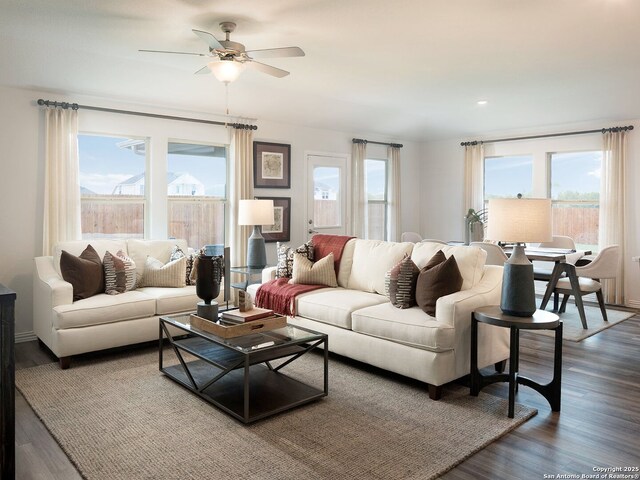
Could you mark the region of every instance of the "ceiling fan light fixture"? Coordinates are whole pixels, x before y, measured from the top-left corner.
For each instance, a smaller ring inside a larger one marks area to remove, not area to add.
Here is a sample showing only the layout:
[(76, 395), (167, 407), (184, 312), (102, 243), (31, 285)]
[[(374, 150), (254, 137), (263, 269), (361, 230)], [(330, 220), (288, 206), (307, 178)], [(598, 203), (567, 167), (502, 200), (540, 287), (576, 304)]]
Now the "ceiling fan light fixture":
[(245, 67), (242, 63), (231, 60), (221, 60), (208, 63), (208, 66), (218, 81), (227, 84), (233, 82), (239, 77)]

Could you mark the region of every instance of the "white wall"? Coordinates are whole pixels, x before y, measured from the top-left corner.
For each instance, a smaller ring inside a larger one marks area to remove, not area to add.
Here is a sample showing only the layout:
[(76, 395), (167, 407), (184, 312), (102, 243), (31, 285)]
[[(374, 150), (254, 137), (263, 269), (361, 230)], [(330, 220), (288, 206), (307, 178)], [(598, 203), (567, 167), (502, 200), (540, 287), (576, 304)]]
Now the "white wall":
[[(4, 146), (0, 163), (0, 228), (0, 283), (17, 292), (16, 315), (17, 339), (26, 338), (32, 331), (32, 265), (34, 257), (42, 254), (42, 237), (44, 162), (43, 116), (35, 101), (40, 98), (81, 103), (106, 107), (216, 120), (220, 119), (202, 112), (181, 112), (155, 105), (140, 105), (122, 104), (111, 99), (97, 98), (75, 95), (58, 95), (40, 91), (0, 87), (0, 99), (4, 114), (0, 119), (0, 144)], [(291, 144), (292, 189), (256, 189), (255, 194), (262, 196), (292, 196), (291, 244), (298, 245), (306, 240), (304, 201), (305, 196), (304, 157), (306, 151), (350, 154), (352, 137), (367, 138), (371, 140), (401, 142), (406, 146), (402, 149), (403, 205), (414, 205), (419, 192), (419, 145), (394, 138), (369, 137), (365, 132), (341, 132), (306, 128), (301, 126), (258, 121), (258, 130), (254, 132), (254, 140)], [(151, 168), (151, 176), (162, 175), (166, 168), (158, 168), (158, 162), (166, 158), (167, 140), (172, 139), (229, 144), (229, 131), (219, 126), (81, 110), (79, 116), (80, 131), (151, 137), (150, 149), (154, 159)], [(147, 234), (150, 238), (166, 238), (166, 208), (157, 207), (165, 202), (156, 202)], [(418, 208), (404, 208), (402, 216), (403, 230), (418, 230), (420, 219)], [(156, 200), (166, 196), (165, 179), (158, 177), (150, 196)], [(275, 263), (275, 244), (268, 244), (268, 262)]]
[[(632, 257), (640, 255), (640, 197), (636, 187), (640, 182), (640, 169), (637, 165), (640, 154), (640, 120), (621, 120), (584, 124), (562, 125), (550, 128), (545, 131), (491, 132), (480, 134), (475, 138), (462, 138), (426, 143), (422, 145), (422, 154), (424, 161), (421, 165), (422, 188), (421, 193), (421, 203), (425, 206), (421, 210), (420, 231), (425, 236), (447, 240), (464, 240), (464, 219), (463, 196), (464, 174), (464, 149), (459, 142), (471, 140), (486, 140), (549, 133), (589, 130), (615, 126), (634, 125), (634, 130), (627, 134), (628, 142), (626, 180), (628, 222), (626, 226), (624, 261), (627, 302), (629, 306), (640, 307), (640, 269), (638, 263), (632, 261)], [(533, 154), (533, 195), (545, 197), (547, 187), (545, 175), (547, 152), (557, 152), (602, 149), (602, 135), (593, 134), (485, 144), (485, 156), (500, 155)]]

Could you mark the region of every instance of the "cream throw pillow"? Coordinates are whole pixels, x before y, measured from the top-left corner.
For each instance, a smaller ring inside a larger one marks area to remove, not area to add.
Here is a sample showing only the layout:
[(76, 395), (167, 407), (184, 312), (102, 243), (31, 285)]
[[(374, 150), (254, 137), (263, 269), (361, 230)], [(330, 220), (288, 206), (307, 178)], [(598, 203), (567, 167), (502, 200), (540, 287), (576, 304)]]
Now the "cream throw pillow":
[(187, 257), (182, 257), (164, 264), (159, 260), (147, 255), (143, 277), (143, 286), (148, 287), (171, 287), (178, 288), (186, 286), (186, 273)]
[(334, 267), (334, 257), (332, 253), (314, 263), (300, 253), (294, 253), (293, 258), (293, 270), (292, 277), (289, 283), (294, 284), (321, 285), (325, 285), (331, 287), (338, 287)]

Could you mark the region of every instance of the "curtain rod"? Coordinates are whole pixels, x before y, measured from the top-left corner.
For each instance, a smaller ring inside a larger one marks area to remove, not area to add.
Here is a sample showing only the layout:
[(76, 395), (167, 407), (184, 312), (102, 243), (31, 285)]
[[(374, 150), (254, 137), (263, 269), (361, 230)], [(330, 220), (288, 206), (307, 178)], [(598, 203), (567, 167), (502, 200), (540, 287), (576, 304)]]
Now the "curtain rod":
[(369, 141), (364, 139), (353, 138), (351, 142), (356, 143), (362, 144), (362, 143), (366, 144), (368, 143), (381, 145), (385, 145), (396, 148), (402, 148), (403, 146), (402, 144), (390, 143), (373, 141)]
[(538, 135), (490, 140), (480, 141), (461, 142), (460, 146), (468, 146), (489, 143), (495, 143), (508, 141), (523, 140), (553, 137), (577, 135), (585, 134), (615, 132), (626, 131), (630, 131), (634, 129), (634, 126), (630, 125), (630, 126), (615, 127), (598, 129), (581, 131)]
[(52, 101), (48, 100), (38, 99), (36, 104), (40, 105), (58, 107), (65, 109), (70, 108), (74, 110), (82, 109), (121, 114), (142, 116), (154, 118), (200, 123), (225, 126), (227, 125), (237, 129), (257, 130), (258, 126), (238, 123), (228, 123), (217, 121), (176, 116), (149, 113), (100, 107), (79, 104), (75, 103)]

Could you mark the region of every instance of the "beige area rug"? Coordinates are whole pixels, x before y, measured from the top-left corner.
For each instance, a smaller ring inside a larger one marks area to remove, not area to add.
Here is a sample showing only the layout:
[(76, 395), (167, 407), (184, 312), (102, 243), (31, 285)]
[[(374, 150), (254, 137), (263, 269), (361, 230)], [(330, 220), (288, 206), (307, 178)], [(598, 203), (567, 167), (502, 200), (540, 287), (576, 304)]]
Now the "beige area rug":
[[(515, 419), (507, 418), (507, 401), (481, 392), (480, 397), (470, 397), (468, 389), (461, 386), (446, 387), (441, 401), (430, 401), (425, 386), (377, 375), (332, 359), (330, 363), (330, 389), (328, 397), (248, 426), (243, 425), (167, 378), (157, 370), (158, 352), (145, 350), (96, 359), (78, 359), (69, 370), (61, 371), (55, 363), (18, 371), (15, 379), (19, 389), (84, 477), (90, 480), (176, 479), (252, 479), (422, 479), (435, 478), (535, 415), (537, 410), (516, 404)], [(308, 354), (284, 368), (299, 379), (317, 378), (322, 366), (322, 355)]]
[[(584, 305), (588, 329), (584, 329), (582, 325), (578, 311), (573, 302), (569, 301), (565, 312), (559, 315), (563, 323), (563, 339), (576, 342), (579, 342), (601, 331), (611, 327), (633, 316), (637, 312), (606, 308), (607, 312), (608, 322), (604, 321), (599, 306)], [(527, 332), (549, 336), (555, 335), (554, 331), (546, 330), (527, 330)], [(553, 297), (547, 306), (547, 310), (551, 311), (553, 307)]]

